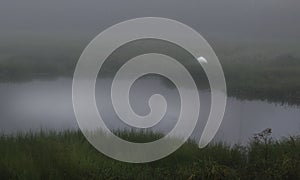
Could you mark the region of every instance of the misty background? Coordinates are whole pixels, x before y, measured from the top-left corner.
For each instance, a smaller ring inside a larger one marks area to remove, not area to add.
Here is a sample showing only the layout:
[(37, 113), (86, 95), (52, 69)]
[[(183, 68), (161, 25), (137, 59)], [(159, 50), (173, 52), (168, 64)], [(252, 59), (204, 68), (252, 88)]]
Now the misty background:
[[(60, 129), (76, 128), (77, 124), (73, 112), (71, 98), (71, 78), (77, 61), (84, 48), (94, 37), (107, 28), (117, 23), (134, 18), (150, 16), (169, 18), (179, 21), (191, 27), (200, 33), (210, 44), (215, 51), (223, 67), (230, 97), (225, 117), (217, 137), (232, 142), (247, 141), (250, 136), (266, 128), (272, 128), (276, 137), (292, 134), (298, 134), (300, 130), (299, 118), (300, 90), (300, 22), (300, 1), (296, 0), (188, 0), (150, 0), (146, 1), (134, 0), (53, 0), (49, 1), (31, 0), (1, 0), (0, 5), (0, 100), (0, 131), (6, 133), (43, 128)], [(165, 89), (163, 93), (171, 95), (173, 90), (150, 79), (155, 87)], [(147, 89), (143, 89), (144, 85), (140, 83), (137, 87), (140, 98), (148, 96)], [(136, 100), (135, 107), (146, 108), (146, 104)], [(168, 114), (173, 118), (175, 110)], [(196, 132), (196, 137), (201, 132)], [(112, 128), (117, 124), (111, 124)]]
[(51, 42), (56, 43), (62, 43), (66, 41), (78, 40), (87, 43), (97, 34), (107, 28), (119, 22), (134, 18), (148, 16), (154, 16), (174, 19), (184, 23), (198, 31), (201, 34), (212, 44), (214, 40), (223, 41), (271, 42), (292, 43), (298, 43), (300, 36), (300, 25), (299, 21), (300, 13), (300, 2), (296, 0), (221, 0), (189, 0), (185, 1), (173, 0), (166, 0), (162, 1), (156, 0), (143, 1), (135, 0), (114, 0), (106, 1), (88, 0), (84, 1), (80, 0), (54, 0), (50, 1), (28, 0), (21, 1), (15, 0), (4, 0), (0, 1), (1, 43), (2, 46), (11, 45), (46, 44)]

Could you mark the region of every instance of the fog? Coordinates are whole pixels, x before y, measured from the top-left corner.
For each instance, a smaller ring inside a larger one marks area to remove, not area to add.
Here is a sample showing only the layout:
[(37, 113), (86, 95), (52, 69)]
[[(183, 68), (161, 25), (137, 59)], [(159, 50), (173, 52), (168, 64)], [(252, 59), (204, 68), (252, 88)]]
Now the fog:
[(0, 37), (2, 46), (8, 43), (18, 44), (27, 43), (39, 43), (48, 41), (77, 40), (82, 40), (86, 43), (103, 30), (108, 27), (119, 22), (137, 17), (152, 16), (162, 17), (174, 19), (182, 22), (194, 28), (210, 41), (243, 41), (274, 42), (278, 41), (283, 42), (297, 42), (300, 37), (300, 25), (299, 21), (300, 17), (300, 1), (296, 0), (203, 0), (189, 0), (185, 1), (177, 0), (166, 0), (162, 1), (154, 0), (143, 1), (137, 0), (112, 0), (108, 1), (98, 0), (53, 0), (49, 1), (31, 0), (2, 0), (0, 3), (0, 22), (1, 30)]
[[(268, 95), (281, 98), (285, 101), (284, 97), (293, 98), (299, 103), (298, 91), (299, 59), (295, 57), (300, 54), (299, 48), (300, 30), (300, 0), (294, 0), (178, 0), (150, 0), (146, 1), (136, 0), (51, 0), (47, 1), (33, 0), (0, 0), (0, 62), (4, 62), (0, 65), (0, 100), (0, 132), (9, 133), (32, 130), (49, 129), (76, 129), (77, 125), (72, 107), (71, 94), (71, 79), (38, 80), (34, 77), (48, 75), (71, 76), (76, 62), (84, 47), (98, 34), (105, 29), (117, 23), (134, 18), (149, 16), (162, 17), (177, 20), (197, 30), (212, 46), (223, 63), (228, 60), (224, 67), (226, 77), (231, 78), (228, 84), (234, 90), (242, 88), (242, 93), (251, 87), (255, 87), (242, 94), (246, 97), (250, 94), (259, 95), (261, 89), (266, 90), (262, 96)], [(299, 106), (280, 106), (274, 103), (259, 101), (259, 97), (253, 101), (243, 100), (230, 97), (228, 101), (225, 117), (216, 139), (234, 143), (245, 142), (254, 134), (266, 128), (274, 129), (273, 136), (277, 138), (290, 135), (299, 134)], [(283, 68), (281, 64), (272, 63), (260, 64), (261, 59), (266, 60), (265, 56), (255, 56), (256, 51), (252, 49), (244, 49), (239, 43), (249, 44), (265, 54), (277, 53), (274, 57), (287, 53), (295, 56), (280, 56), (292, 62)], [(132, 98), (137, 114), (146, 114), (147, 110), (146, 102), (149, 88), (136, 90), (137, 96)], [(162, 130), (167, 132), (172, 128), (169, 122), (178, 116), (178, 107), (172, 107), (179, 103), (171, 96), (169, 110), (165, 121), (160, 124)], [(120, 128), (117, 117), (113, 114), (112, 110), (99, 104), (108, 120), (107, 124), (112, 129)], [(251, 60), (248, 64), (231, 68), (236, 59)], [(219, 44), (227, 49), (231, 43), (239, 48), (233, 50), (220, 53)], [(176, 97), (175, 89), (169, 88), (163, 92), (167, 95)], [(196, 128), (194, 136), (199, 138), (203, 124)], [(249, 70), (250, 62), (253, 66), (248, 75), (244, 70)], [(285, 83), (274, 86), (278, 82), (278, 78)], [(266, 89), (261, 88), (261, 84), (266, 84)], [(255, 71), (258, 67), (262, 67), (260, 71)], [(253, 65), (255, 57), (257, 66)], [(259, 72), (270, 72), (267, 75)], [(136, 87), (144, 87), (146, 83)], [(208, 105), (204, 114), (208, 112)], [(265, 81), (258, 81), (265, 78)], [(209, 99), (207, 95), (203, 97)], [(283, 46), (274, 46), (279, 44)]]
[[(61, 78), (54, 81), (41, 81), (37, 80), (23, 83), (0, 83), (0, 97), (2, 100), (0, 103), (0, 132), (7, 134), (32, 131), (37, 133), (41, 130), (63, 130), (78, 129), (77, 123), (72, 105), (71, 87), (72, 79)], [(244, 101), (233, 98), (229, 98), (227, 103), (225, 115), (219, 130), (214, 140), (226, 142), (232, 144), (240, 143), (245, 144), (249, 142), (253, 135), (267, 128), (272, 128), (273, 132), (272, 137), (278, 139), (292, 135), (297, 135), (300, 131), (300, 125), (299, 118), (300, 114), (299, 107), (295, 106), (280, 105), (261, 101)], [(145, 77), (138, 80), (132, 87), (130, 97), (130, 102), (135, 112), (140, 115), (146, 115), (149, 111), (148, 103), (149, 97), (155, 93), (160, 93), (165, 97), (168, 103), (168, 109), (163, 119), (156, 125), (149, 129), (157, 132), (168, 133), (174, 126), (178, 119), (180, 106), (179, 97), (177, 89), (168, 87), (158, 78), (149, 78)], [(103, 94), (101, 83), (96, 83), (96, 94), (98, 109), (104, 120), (107, 127), (112, 130), (123, 129), (134, 129), (122, 121), (115, 113), (109, 102), (109, 98)], [(194, 130), (192, 137), (199, 141), (210, 110), (210, 95), (208, 91), (202, 90), (199, 93), (201, 101), (201, 105), (200, 114), (197, 125)], [(107, 81), (103, 79), (99, 79), (100, 82)], [(95, 125), (91, 123), (90, 127), (93, 128)]]

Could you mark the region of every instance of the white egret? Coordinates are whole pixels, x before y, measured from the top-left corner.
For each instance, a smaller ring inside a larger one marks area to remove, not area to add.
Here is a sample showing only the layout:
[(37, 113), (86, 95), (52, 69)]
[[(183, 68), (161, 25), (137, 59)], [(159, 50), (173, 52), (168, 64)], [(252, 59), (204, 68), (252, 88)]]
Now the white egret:
[(207, 61), (204, 57), (200, 56), (202, 57), (198, 57), (197, 60), (199, 63), (207, 63)]

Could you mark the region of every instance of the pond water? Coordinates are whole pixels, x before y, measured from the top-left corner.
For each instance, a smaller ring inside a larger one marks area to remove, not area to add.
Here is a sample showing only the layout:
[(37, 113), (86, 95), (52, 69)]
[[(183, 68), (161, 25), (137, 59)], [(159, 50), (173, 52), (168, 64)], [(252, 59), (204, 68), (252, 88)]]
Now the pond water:
[[(0, 132), (6, 134), (30, 131), (38, 131), (41, 129), (53, 130), (78, 129), (77, 122), (74, 113), (72, 103), (72, 80), (68, 78), (59, 78), (55, 80), (34, 80), (29, 82), (13, 83), (0, 83)], [(280, 105), (272, 103), (260, 101), (250, 101), (240, 100), (233, 98), (228, 98), (225, 115), (220, 128), (214, 139), (216, 141), (224, 141), (228, 143), (247, 143), (254, 133), (257, 133), (267, 128), (272, 128), (272, 136), (277, 139), (291, 135), (296, 135), (300, 134), (300, 107), (296, 106)], [(175, 124), (179, 113), (180, 102), (176, 88), (167, 87), (159, 78), (144, 78), (137, 81), (131, 89), (130, 94), (130, 99), (132, 107), (137, 114), (142, 115), (146, 115), (149, 110), (147, 105), (149, 97), (154, 93), (158, 92), (166, 97), (168, 104), (167, 112), (162, 121), (150, 129), (155, 131), (166, 132), (170, 131)], [(106, 80), (98, 80), (96, 87), (96, 95), (99, 111), (103, 114), (103, 118), (110, 129), (115, 129), (130, 128), (120, 121), (107, 101), (111, 98), (102, 93), (101, 87)], [(199, 139), (208, 115), (210, 107), (210, 95), (208, 91), (200, 91), (201, 105), (200, 115), (198, 123), (192, 135), (195, 139)]]

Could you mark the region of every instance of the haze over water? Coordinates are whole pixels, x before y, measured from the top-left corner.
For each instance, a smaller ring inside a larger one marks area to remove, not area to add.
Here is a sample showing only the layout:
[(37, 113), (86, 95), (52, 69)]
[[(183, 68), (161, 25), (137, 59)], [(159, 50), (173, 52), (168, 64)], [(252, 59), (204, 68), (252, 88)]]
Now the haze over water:
[[(0, 120), (1, 133), (9, 134), (13, 133), (30, 131), (51, 130), (55, 130), (78, 129), (72, 106), (71, 91), (72, 80), (68, 78), (61, 78), (52, 81), (44, 80), (35, 80), (30, 82), (14, 83), (1, 83), (0, 86)], [(247, 143), (254, 133), (258, 133), (266, 128), (272, 128), (274, 138), (280, 138), (299, 134), (300, 130), (300, 111), (299, 106), (294, 106), (282, 105), (260, 101), (244, 101), (233, 98), (228, 98), (224, 119), (218, 132), (215, 138), (216, 141), (224, 141), (230, 143)], [(160, 123), (154, 126), (151, 130), (165, 133), (171, 130), (175, 124), (179, 113), (180, 103), (177, 90), (166, 86), (160, 78), (140, 78), (133, 86), (130, 93), (130, 102), (134, 111), (140, 115), (145, 115), (149, 112), (148, 105), (148, 98), (154, 93), (160, 93), (165, 96), (168, 103), (167, 113)], [(104, 114), (103, 118), (108, 127), (112, 130), (130, 128), (122, 122), (121, 122), (110, 107), (106, 106), (106, 102), (100, 102), (101, 92), (101, 88), (97, 82), (96, 95), (99, 111)], [(196, 139), (200, 138), (205, 123), (209, 112), (210, 100), (210, 96), (208, 91), (202, 90), (200, 94), (201, 103), (200, 118), (192, 136)]]
[[(63, 76), (71, 77), (76, 62), (85, 46), (99, 33), (112, 25), (129, 19), (148, 16), (164, 17), (176, 20), (186, 24), (200, 33), (211, 45), (222, 63), (227, 62), (233, 65), (243, 62), (247, 68), (257, 59), (257, 68), (261, 60), (268, 60), (281, 55), (292, 55), (294, 61), (298, 61), (300, 53), (299, 47), (300, 31), (300, 1), (294, 0), (252, 0), (248, 1), (232, 0), (205, 0), (199, 1), (189, 0), (185, 1), (175, 0), (156, 1), (122, 0), (99, 1), (59, 0), (46, 1), (32, 0), (17, 1), (11, 0), (0, 1), (0, 21), (1, 25), (0, 42), (0, 59), (1, 65), (0, 78), (6, 80), (0, 82), (0, 132), (9, 134), (24, 131), (40, 131), (41, 128), (51, 130), (78, 129), (77, 123), (73, 111), (71, 95), (71, 78), (61, 78)], [(267, 128), (272, 128), (274, 138), (300, 134), (300, 110), (299, 106), (282, 105), (258, 100), (250, 101), (229, 98), (223, 122), (215, 139), (232, 143), (247, 142), (253, 135)], [(134, 110), (141, 115), (145, 115), (149, 110), (147, 106), (149, 96), (158, 90), (167, 97), (168, 103), (167, 113), (162, 122), (152, 129), (162, 132), (168, 132), (174, 125), (178, 116), (179, 103), (177, 90), (166, 86), (158, 79), (146, 79), (140, 81), (132, 88), (131, 101)], [(193, 136), (199, 139), (201, 133), (209, 112), (210, 98), (208, 91), (200, 91), (201, 99), (201, 115)], [(98, 100), (98, 108), (103, 111), (107, 124), (111, 129), (128, 128), (125, 124), (118, 120), (110, 107)], [(297, 91), (296, 83), (298, 70), (292, 73), (289, 66), (286, 70), (283, 62), (279, 69), (284, 71), (273, 71), (275, 81), (281, 72), (282, 82), (292, 79), (290, 89)], [(56, 80), (37, 79), (35, 74), (57, 77)], [(225, 75), (230, 74), (238, 79), (243, 72), (237, 75), (236, 71), (240, 70), (238, 65), (233, 71)], [(97, 87), (97, 97), (101, 99), (101, 87)], [(260, 88), (261, 84), (256, 82), (253, 83)], [(288, 91), (286, 87), (282, 85), (282, 89)], [(229, 49), (223, 51), (223, 46)], [(290, 64), (296, 69), (297, 65)]]

